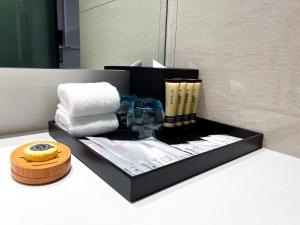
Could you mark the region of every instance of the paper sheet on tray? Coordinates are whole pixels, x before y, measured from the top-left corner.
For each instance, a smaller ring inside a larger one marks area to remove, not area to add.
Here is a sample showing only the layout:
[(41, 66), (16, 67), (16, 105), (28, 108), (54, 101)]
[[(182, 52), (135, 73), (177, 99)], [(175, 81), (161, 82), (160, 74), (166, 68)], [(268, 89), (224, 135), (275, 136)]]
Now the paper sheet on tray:
[(241, 140), (241, 138), (231, 136), (218, 134), (220, 135), (210, 135), (205, 137), (201, 137), (201, 139), (192, 141), (185, 143), (173, 145), (169, 145), (154, 138), (148, 138), (146, 139), (133, 141), (129, 140), (112, 140), (102, 137), (86, 137), (89, 139), (80, 139), (80, 141), (87, 145), (97, 153), (108, 160), (132, 176), (135, 176), (158, 168), (192, 156), (200, 154), (225, 145)]

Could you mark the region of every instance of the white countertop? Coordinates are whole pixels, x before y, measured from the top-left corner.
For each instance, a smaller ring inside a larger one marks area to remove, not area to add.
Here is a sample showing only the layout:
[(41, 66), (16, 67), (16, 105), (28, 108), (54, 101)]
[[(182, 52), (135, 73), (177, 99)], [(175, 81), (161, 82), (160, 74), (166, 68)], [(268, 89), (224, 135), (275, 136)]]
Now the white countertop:
[(294, 225), (300, 225), (300, 159), (295, 158), (265, 149), (260, 150), (202, 174), (146, 198), (133, 204), (126, 200), (72, 155), (72, 170), (64, 179), (52, 184), (41, 186), (28, 186), (17, 183), (10, 176), (10, 154), (18, 145), (35, 140), (52, 140), (48, 133), (38, 134), (0, 140), (0, 224), (11, 225), (53, 225), (60, 224), (85, 225), (89, 224), (106, 225), (153, 225), (160, 224), (181, 225), (185, 224), (234, 225), (254, 225), (258, 224), (271, 225), (283, 224)]

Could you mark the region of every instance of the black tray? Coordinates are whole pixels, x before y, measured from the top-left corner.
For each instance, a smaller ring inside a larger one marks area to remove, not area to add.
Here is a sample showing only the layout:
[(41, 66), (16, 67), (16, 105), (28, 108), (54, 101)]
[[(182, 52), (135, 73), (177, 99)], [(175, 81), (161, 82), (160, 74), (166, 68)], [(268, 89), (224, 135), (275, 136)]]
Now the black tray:
[[(263, 134), (232, 126), (223, 124), (205, 119), (197, 118), (197, 124), (188, 128), (176, 128), (163, 130), (160, 140), (169, 144), (181, 143), (187, 140), (193, 140), (198, 139), (200, 135), (221, 134), (226, 134), (242, 138), (240, 141), (200, 154), (159, 168), (133, 177), (122, 170), (109, 161), (99, 155), (76, 138), (69, 134), (58, 126), (52, 121), (49, 122), (49, 134), (58, 141), (67, 145), (72, 149), (72, 154), (76, 157), (89, 168), (129, 201), (133, 202), (196, 175), (261, 148), (262, 146)], [(132, 139), (127, 130), (119, 130), (105, 135), (100, 135), (113, 139)]]

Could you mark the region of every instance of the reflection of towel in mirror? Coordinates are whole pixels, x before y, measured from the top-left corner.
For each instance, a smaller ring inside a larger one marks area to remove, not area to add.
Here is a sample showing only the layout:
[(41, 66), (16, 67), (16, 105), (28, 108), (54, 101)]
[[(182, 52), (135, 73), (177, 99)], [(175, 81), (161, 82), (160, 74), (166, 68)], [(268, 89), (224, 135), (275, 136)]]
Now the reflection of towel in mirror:
[(120, 108), (120, 99), (118, 91), (115, 87), (110, 84), (106, 82), (102, 82), (98, 83), (75, 83), (59, 84), (57, 92), (58, 92), (58, 96), (62, 105), (65, 109), (68, 116), (72, 117), (94, 115), (115, 112)]
[(90, 116), (78, 117), (72, 117), (74, 118), (69, 117), (66, 113), (59, 109), (56, 112), (55, 116), (55, 120), (56, 124), (65, 130), (72, 135), (77, 137), (92, 136), (94, 135), (106, 133), (114, 131), (118, 128), (119, 125), (117, 117), (115, 113), (111, 113), (95, 115)]

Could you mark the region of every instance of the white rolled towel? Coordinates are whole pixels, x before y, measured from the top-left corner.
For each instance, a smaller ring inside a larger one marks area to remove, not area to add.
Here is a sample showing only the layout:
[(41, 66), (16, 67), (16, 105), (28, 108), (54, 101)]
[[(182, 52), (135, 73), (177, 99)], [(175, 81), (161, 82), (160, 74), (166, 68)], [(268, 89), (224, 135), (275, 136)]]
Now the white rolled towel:
[(106, 82), (101, 82), (99, 83), (72, 83), (60, 84), (57, 89), (59, 98), (63, 106), (66, 110), (68, 115), (71, 117), (84, 116), (102, 114), (108, 113), (115, 112), (120, 108), (120, 97), (118, 91), (115, 87), (110, 84)]
[(92, 136), (96, 135), (110, 132), (114, 131), (119, 127), (119, 123), (117, 117), (115, 113), (111, 113), (95, 115), (82, 117), (68, 117), (66, 113), (59, 109), (56, 112), (55, 116), (55, 120), (56, 124), (66, 131), (72, 135), (76, 137)]

